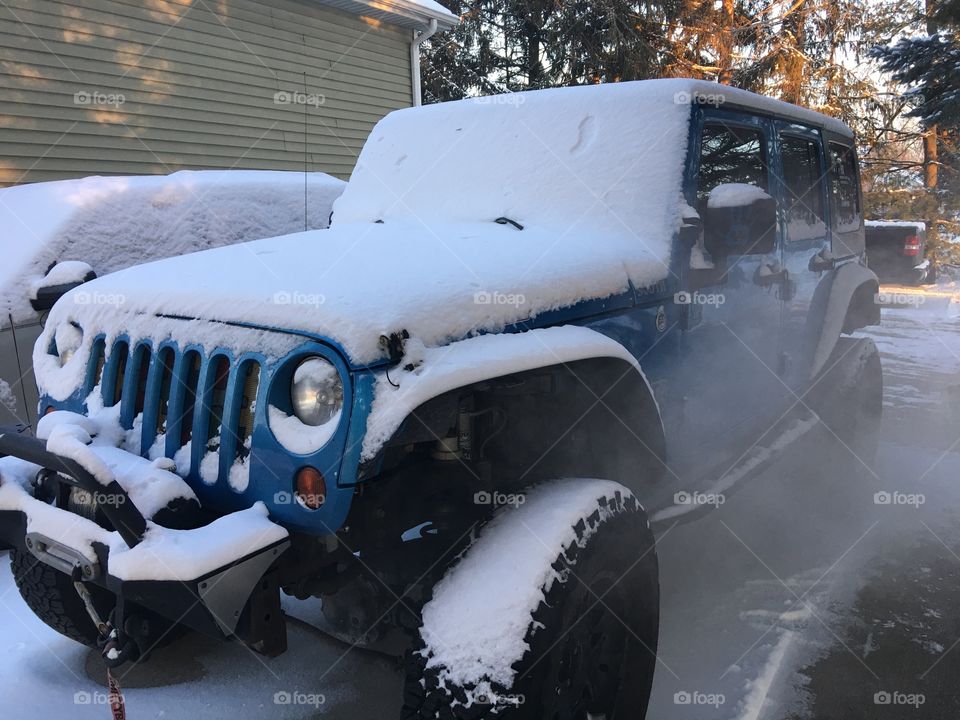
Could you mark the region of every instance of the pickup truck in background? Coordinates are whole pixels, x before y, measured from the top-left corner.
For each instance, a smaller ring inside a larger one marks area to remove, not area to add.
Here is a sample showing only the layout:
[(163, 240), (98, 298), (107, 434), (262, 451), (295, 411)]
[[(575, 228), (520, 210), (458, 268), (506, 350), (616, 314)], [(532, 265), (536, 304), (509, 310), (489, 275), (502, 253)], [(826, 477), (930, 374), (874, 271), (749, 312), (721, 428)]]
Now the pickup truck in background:
[(876, 274), (881, 282), (895, 282), (919, 285), (934, 281), (934, 269), (930, 260), (925, 258), (926, 248), (926, 226), (924, 222), (897, 220), (868, 220), (865, 224), (867, 254), (869, 266)]

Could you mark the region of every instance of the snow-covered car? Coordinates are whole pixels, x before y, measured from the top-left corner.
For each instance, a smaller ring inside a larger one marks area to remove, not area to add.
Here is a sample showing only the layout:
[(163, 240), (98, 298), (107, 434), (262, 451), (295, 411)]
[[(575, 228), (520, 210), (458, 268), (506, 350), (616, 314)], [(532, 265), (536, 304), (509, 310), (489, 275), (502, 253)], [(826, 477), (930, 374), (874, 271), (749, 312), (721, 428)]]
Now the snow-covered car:
[(143, 658), (173, 623), (244, 643), (269, 656), (286, 649), (280, 594), (320, 598), (333, 631), (359, 644), (406, 638), (406, 693), (396, 703), (404, 718), (642, 718), (658, 659), (658, 566), (651, 526), (715, 507), (737, 482), (821, 421), (862, 459), (870, 453), (881, 412), (879, 355), (871, 340), (849, 335), (879, 320), (877, 277), (865, 266), (860, 184), (853, 134), (837, 120), (746, 92), (692, 80), (661, 80), (539, 91), (396, 111), (375, 126), (327, 230), (268, 239), (130, 268), (82, 286), (90, 294), (125, 297), (123, 305), (77, 304), (75, 290), (56, 303), (33, 354), (42, 396), (37, 438), (0, 435), (0, 539), (9, 545), (20, 593), (41, 619), (77, 641), (101, 645), (108, 666)]
[(934, 281), (934, 270), (929, 259), (925, 257), (926, 253), (926, 224), (918, 221), (890, 220), (867, 220), (865, 224), (865, 240), (869, 266), (878, 276), (880, 282), (899, 282), (917, 285)]
[[(3, 229), (4, 264), (0, 272), (0, 425), (34, 424), (38, 393), (32, 370), (31, 350), (42, 329), (42, 320), (54, 301), (67, 290), (91, 278), (144, 262), (241, 242), (327, 226), (332, 204), (346, 183), (324, 173), (230, 170), (226, 171), (183, 171), (164, 176), (95, 177), (23, 185), (0, 190), (0, 225)], [(74, 299), (80, 303), (88, 298), (80, 293)]]

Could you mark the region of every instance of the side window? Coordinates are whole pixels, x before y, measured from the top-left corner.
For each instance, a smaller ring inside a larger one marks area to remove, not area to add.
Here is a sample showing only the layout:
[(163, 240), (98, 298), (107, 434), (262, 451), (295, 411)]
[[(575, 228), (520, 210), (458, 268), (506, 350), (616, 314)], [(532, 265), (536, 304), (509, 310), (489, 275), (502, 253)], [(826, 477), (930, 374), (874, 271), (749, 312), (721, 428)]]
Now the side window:
[(768, 192), (768, 169), (765, 134), (758, 128), (707, 122), (702, 130), (697, 198), (697, 209), (703, 221), (703, 236), (704, 248), (714, 261), (730, 255), (765, 254), (774, 250), (777, 223), (775, 202)]
[(861, 224), (861, 213), (856, 158), (853, 148), (831, 142), (829, 146), (830, 168), (830, 192), (833, 229), (841, 233), (857, 231)]
[(745, 184), (767, 189), (766, 155), (763, 135), (759, 130), (718, 124), (706, 124), (703, 129), (701, 144), (700, 171), (698, 193), (698, 199), (705, 200), (717, 186), (730, 184)]
[(787, 224), (787, 241), (792, 242), (822, 238), (826, 233), (826, 225), (824, 221), (823, 174), (819, 143), (814, 140), (784, 134), (781, 138), (781, 153), (783, 169), (783, 180), (785, 188), (785, 208)]

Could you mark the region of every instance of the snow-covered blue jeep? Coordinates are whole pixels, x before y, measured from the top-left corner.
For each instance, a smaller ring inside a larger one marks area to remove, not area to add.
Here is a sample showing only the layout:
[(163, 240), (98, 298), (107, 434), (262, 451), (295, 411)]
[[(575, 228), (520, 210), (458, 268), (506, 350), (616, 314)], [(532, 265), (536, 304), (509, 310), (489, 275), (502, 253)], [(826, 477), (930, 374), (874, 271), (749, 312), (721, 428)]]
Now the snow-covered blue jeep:
[(360, 643), (406, 633), (407, 681), (402, 717), (641, 718), (656, 665), (658, 622), (657, 562), (651, 525), (715, 507), (726, 491), (819, 422), (862, 458), (870, 452), (881, 410), (879, 359), (873, 343), (849, 334), (879, 320), (876, 277), (865, 267), (860, 185), (852, 132), (828, 117), (738, 90), (696, 81), (666, 80), (540, 91), (397, 111), (375, 126), (327, 230), (301, 233), (150, 263), (83, 285), (86, 295), (66, 294), (54, 307), (33, 355), (42, 396), (36, 439), (9, 429), (0, 436), (0, 530), (23, 597), (43, 621), (80, 642), (100, 645), (108, 665), (142, 659), (174, 624), (241, 641), (270, 656), (286, 648), (280, 595), (319, 596), (334, 629)]

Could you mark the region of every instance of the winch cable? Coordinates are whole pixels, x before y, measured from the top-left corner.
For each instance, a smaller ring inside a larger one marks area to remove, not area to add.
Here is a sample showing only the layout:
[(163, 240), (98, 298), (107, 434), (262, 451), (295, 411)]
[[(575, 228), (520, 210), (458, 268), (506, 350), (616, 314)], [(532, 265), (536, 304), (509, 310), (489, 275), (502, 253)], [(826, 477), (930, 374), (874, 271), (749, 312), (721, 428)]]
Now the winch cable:
[[(83, 582), (79, 580), (79, 566), (75, 571), (73, 580), (75, 589), (82, 601), (86, 611), (96, 628), (101, 641), (104, 645), (103, 650), (105, 654), (111, 645), (116, 643), (115, 634), (109, 623), (103, 621), (95, 607), (92, 597)], [(119, 682), (113, 676), (109, 664), (106, 668), (107, 676), (108, 698), (113, 720), (126, 720), (125, 703)]]

